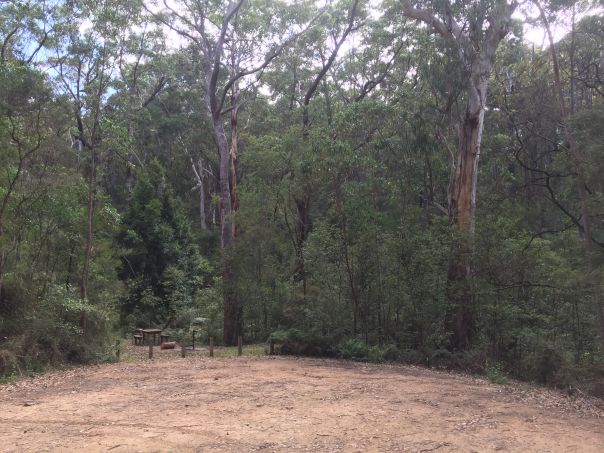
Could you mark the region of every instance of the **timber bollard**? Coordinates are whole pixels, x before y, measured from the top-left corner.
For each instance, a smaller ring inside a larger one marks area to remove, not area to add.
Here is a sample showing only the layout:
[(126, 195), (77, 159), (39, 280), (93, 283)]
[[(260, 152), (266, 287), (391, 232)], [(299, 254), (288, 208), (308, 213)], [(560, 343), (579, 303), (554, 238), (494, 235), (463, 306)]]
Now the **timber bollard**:
[(212, 357), (214, 356), (214, 341), (213, 337), (210, 337), (209, 342), (209, 356)]
[(182, 344), (181, 345), (181, 357), (184, 358), (185, 358), (186, 354), (186, 351), (184, 343)]
[(269, 345), (269, 355), (274, 355), (274, 349), (275, 343), (273, 339), (271, 339)]
[(242, 336), (238, 336), (238, 356), (241, 356), (242, 354)]
[(153, 359), (153, 342), (151, 342), (153, 341), (149, 342), (149, 359)]

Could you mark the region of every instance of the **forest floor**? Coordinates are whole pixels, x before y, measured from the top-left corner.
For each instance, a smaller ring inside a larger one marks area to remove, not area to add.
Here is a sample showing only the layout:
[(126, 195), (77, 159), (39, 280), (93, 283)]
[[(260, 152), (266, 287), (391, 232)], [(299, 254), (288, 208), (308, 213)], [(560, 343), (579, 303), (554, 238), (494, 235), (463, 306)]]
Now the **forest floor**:
[(181, 359), (177, 351), (160, 351), (156, 348), (154, 361), (143, 359), (146, 348), (128, 346), (123, 362), (52, 372), (0, 386), (0, 452), (44, 451), (179, 452), (200, 451), (310, 451), (333, 452), (408, 451), (418, 452), (439, 451), (498, 451), (539, 452), (566, 451), (602, 452), (604, 447), (604, 401), (581, 396), (570, 397), (557, 391), (535, 388), (525, 384), (495, 385), (484, 379), (408, 366), (377, 365), (331, 360), (249, 356), (208, 358), (203, 351)]

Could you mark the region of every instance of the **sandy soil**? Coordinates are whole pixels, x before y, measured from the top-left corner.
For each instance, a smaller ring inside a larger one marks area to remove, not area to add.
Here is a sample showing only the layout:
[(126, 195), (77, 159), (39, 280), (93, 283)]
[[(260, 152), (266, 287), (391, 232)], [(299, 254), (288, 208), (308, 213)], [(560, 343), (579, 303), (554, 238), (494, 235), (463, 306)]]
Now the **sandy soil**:
[(410, 367), (374, 365), (336, 361), (272, 357), (212, 358), (190, 357), (182, 359), (173, 354), (153, 361), (112, 364), (47, 374), (0, 387), (0, 452), (43, 451), (179, 452), (200, 451), (316, 451), (327, 452), (410, 451), (416, 452), (475, 451), (565, 451), (604, 452), (604, 409), (597, 400), (567, 396), (557, 392), (521, 386), (501, 386), (470, 377)]

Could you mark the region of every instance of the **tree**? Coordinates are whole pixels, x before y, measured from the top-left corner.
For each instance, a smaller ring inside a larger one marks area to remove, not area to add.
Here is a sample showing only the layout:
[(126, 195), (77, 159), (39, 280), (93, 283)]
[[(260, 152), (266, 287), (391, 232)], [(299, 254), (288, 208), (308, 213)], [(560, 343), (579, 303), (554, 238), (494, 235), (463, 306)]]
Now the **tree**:
[(449, 216), (451, 224), (458, 228), (460, 239), (453, 246), (448, 273), (448, 296), (450, 305), (447, 325), (452, 334), (450, 344), (451, 349), (464, 349), (471, 345), (475, 324), (473, 317), (471, 282), (472, 272), (471, 242), (474, 230), (478, 168), (483, 130), (489, 75), (494, 64), (498, 45), (509, 32), (512, 14), (518, 5), (515, 1), (499, 0), (492, 3), (484, 2), (460, 7), (449, 2), (427, 2), (425, 8), (416, 8), (407, 0), (402, 0), (403, 15), (424, 22), (429, 28), (440, 35), (454, 50), (464, 73), (464, 90), (466, 97), (466, 107), (459, 128), (458, 147), (454, 166), (455, 170), (449, 200)]
[(185, 214), (181, 203), (175, 196), (162, 167), (157, 160), (153, 160), (138, 175), (129, 208), (124, 218), (118, 242), (125, 248), (120, 275), (127, 285), (128, 291), (127, 301), (122, 307), (122, 318), (127, 319), (134, 319), (142, 324), (159, 323), (173, 315), (179, 307), (188, 307), (193, 306), (202, 287), (204, 274), (207, 270), (207, 265), (203, 261), (194, 242), (189, 222)]
[[(187, 12), (183, 14), (163, 3), (169, 11), (168, 15), (156, 13), (147, 8), (149, 12), (161, 22), (191, 42), (196, 48), (202, 60), (201, 66), (204, 72), (206, 100), (219, 156), (220, 215), (221, 223), (221, 242), (224, 256), (223, 271), (224, 299), (224, 343), (234, 346), (241, 331), (241, 308), (234, 296), (230, 248), (235, 236), (235, 228), (233, 207), (238, 207), (234, 201), (236, 177), (235, 164), (237, 153), (237, 118), (239, 93), (237, 88), (240, 81), (265, 69), (300, 32), (281, 39), (281, 43), (272, 45), (259, 61), (255, 55), (249, 51), (243, 55), (237, 53), (237, 46), (225, 47), (227, 41), (235, 41), (233, 23), (244, 5), (244, 0), (230, 1), (221, 9), (212, 1), (198, 2), (183, 0), (180, 9)], [(232, 111), (231, 118), (232, 136), (230, 145), (226, 134), (223, 115)], [(231, 106), (225, 109), (225, 103), (231, 92)], [(214, 20), (215, 10), (221, 11), (218, 23)], [(229, 69), (221, 81), (221, 72), (225, 66)], [(254, 48), (261, 48), (263, 42), (256, 42)], [(230, 56), (224, 56), (225, 49), (231, 50)], [(276, 32), (270, 29), (267, 33), (269, 37)]]

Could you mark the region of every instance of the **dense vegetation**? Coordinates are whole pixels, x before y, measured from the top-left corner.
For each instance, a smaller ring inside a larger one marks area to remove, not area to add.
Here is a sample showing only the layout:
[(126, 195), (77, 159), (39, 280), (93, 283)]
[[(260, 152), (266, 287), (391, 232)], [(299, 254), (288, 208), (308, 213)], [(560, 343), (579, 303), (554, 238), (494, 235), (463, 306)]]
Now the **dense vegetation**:
[[(409, 362), (510, 375), (556, 385), (592, 385), (604, 369), (604, 321), (601, 284), (604, 268), (604, 129), (604, 18), (573, 2), (437, 1), (204, 0), (163, 2), (135, 0), (9, 0), (0, 5), (0, 375), (23, 373), (62, 361), (84, 362), (110, 358), (113, 340), (139, 326), (169, 327), (181, 338), (194, 328), (229, 345), (241, 334), (247, 343), (275, 338), (283, 352)], [(542, 49), (523, 40), (523, 11), (550, 38)], [(564, 21), (568, 34), (557, 37), (555, 23)]]

